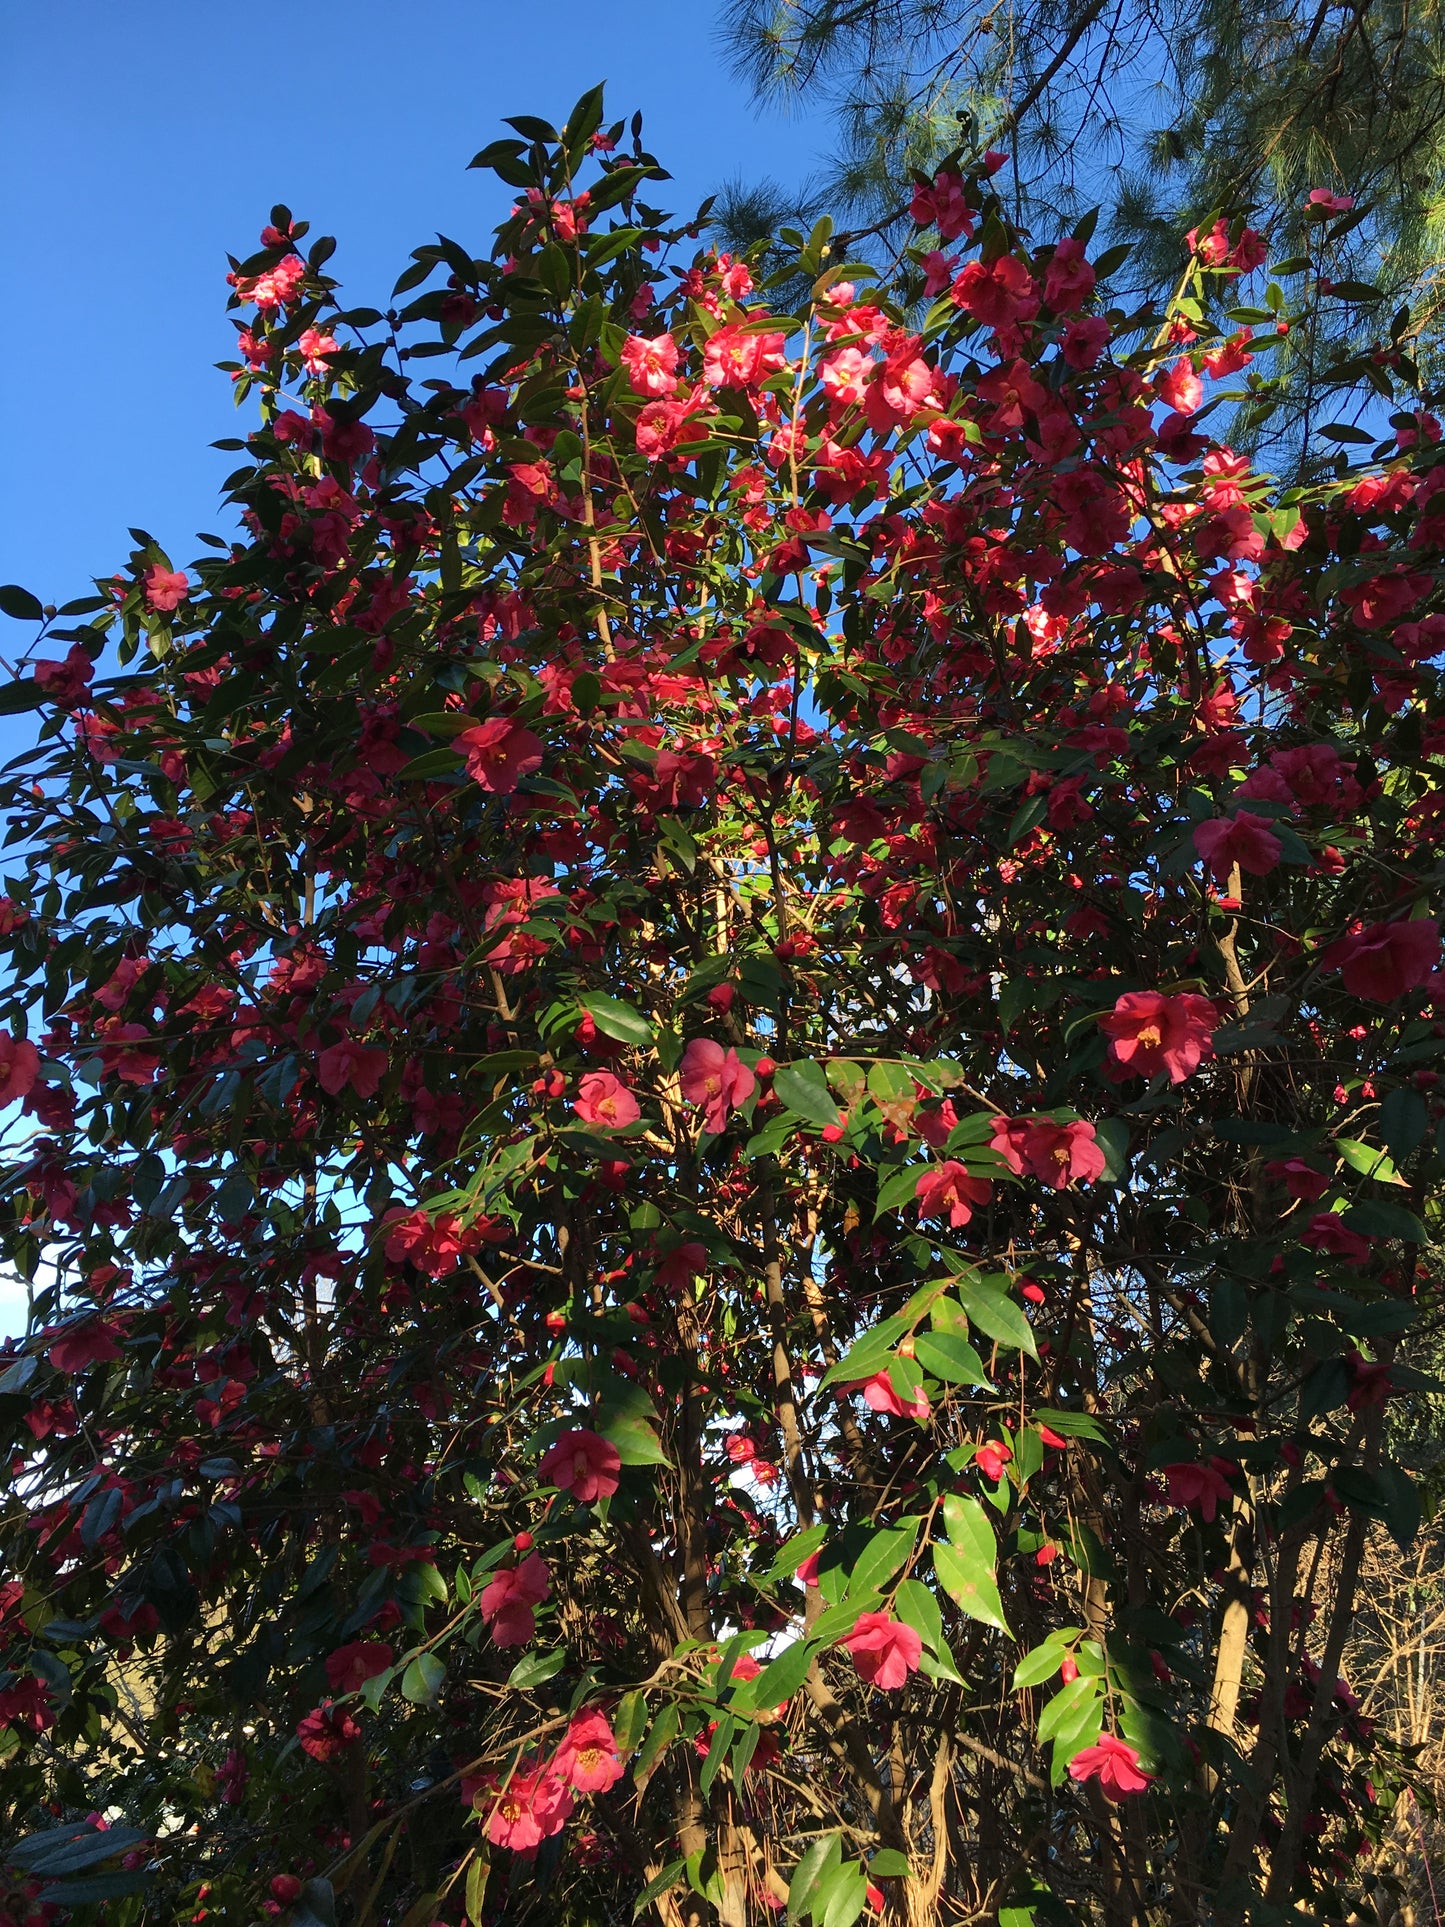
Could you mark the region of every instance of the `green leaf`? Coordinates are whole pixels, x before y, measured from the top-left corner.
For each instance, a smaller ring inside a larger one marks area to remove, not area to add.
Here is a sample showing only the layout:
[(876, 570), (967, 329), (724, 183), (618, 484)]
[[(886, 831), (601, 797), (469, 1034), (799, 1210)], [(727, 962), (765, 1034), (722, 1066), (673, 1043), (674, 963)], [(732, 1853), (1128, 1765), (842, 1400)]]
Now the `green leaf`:
[(17, 585), (0, 585), (0, 612), (13, 619), (23, 621), (43, 621), (44, 611), (41, 602), (32, 593)]
[(1018, 1662), (1013, 1678), (1013, 1690), (1021, 1690), (1040, 1684), (1059, 1671), (1068, 1646), (1081, 1635), (1079, 1628), (1066, 1627), (1054, 1630), (1040, 1646), (1033, 1649)]
[(869, 1378), (884, 1368), (892, 1359), (894, 1348), (907, 1329), (906, 1321), (899, 1316), (881, 1321), (863, 1334), (842, 1358), (829, 1368), (821, 1383), (821, 1388), (840, 1383), (851, 1383)]
[(42, 689), (29, 677), (0, 684), (0, 715), (16, 714), (42, 706), (48, 699)]
[(1115, 1184), (1121, 1183), (1127, 1175), (1129, 1167), (1129, 1131), (1123, 1121), (1115, 1117), (1096, 1122), (1094, 1127), (1095, 1139), (1105, 1156), (1105, 1167), (1101, 1177), (1103, 1181)]
[(995, 1389), (989, 1380), (981, 1359), (972, 1344), (955, 1333), (935, 1331), (916, 1335), (914, 1342), (916, 1360), (923, 1368), (945, 1382), (978, 1386), (991, 1391)]
[(484, 1898), (490, 1867), (490, 1853), (485, 1837), (477, 1846), (467, 1873), (464, 1891), (464, 1899), (467, 1917), (472, 1927), (482, 1927)]
[(646, 1723), (648, 1710), (645, 1695), (641, 1690), (635, 1689), (623, 1695), (618, 1704), (613, 1722), (614, 1736), (618, 1753), (624, 1757), (635, 1750)]
[(577, 998), (580, 1007), (591, 1015), (598, 1029), (617, 1040), (643, 1049), (653, 1044), (653, 1031), (647, 1020), (632, 1006), (616, 998), (600, 993), (588, 993)]
[(455, 749), (443, 746), (427, 751), (413, 759), (398, 772), (398, 781), (428, 781), (460, 772), (463, 766), (462, 761)]
[(1345, 1163), (1359, 1174), (1382, 1182), (1397, 1183), (1403, 1182), (1387, 1152), (1357, 1141), (1346, 1139), (1336, 1139), (1336, 1148)]
[(625, 1414), (600, 1420), (598, 1426), (599, 1433), (615, 1446), (624, 1465), (667, 1465), (671, 1463), (662, 1448), (655, 1432), (643, 1419)]
[(633, 1908), (632, 1917), (636, 1919), (662, 1894), (676, 1883), (683, 1874), (686, 1864), (685, 1859), (680, 1858), (664, 1868), (651, 1880), (638, 1896)]
[[(516, 1663), (508, 1677), (507, 1685), (518, 1690), (527, 1690), (552, 1678), (561, 1670), (566, 1658), (565, 1649), (557, 1648), (550, 1651), (527, 1654)], [(405, 1697), (405, 1680), (402, 1689)]]
[(75, 1880), (60, 1881), (43, 1887), (37, 1897), (43, 1905), (68, 1911), (76, 1907), (119, 1898), (139, 1891), (148, 1883), (149, 1875), (145, 1868), (118, 1870)]
[(446, 1666), (433, 1653), (419, 1653), (407, 1667), (403, 1675), (400, 1688), (403, 1698), (414, 1705), (434, 1705), (438, 1699), (446, 1678)]
[(907, 1856), (899, 1850), (885, 1848), (876, 1853), (868, 1864), (868, 1871), (872, 1876), (880, 1878), (899, 1877), (907, 1877), (912, 1870)]
[(897, 1171), (879, 1186), (874, 1217), (880, 1217), (888, 1212), (900, 1209), (916, 1199), (919, 1176), (926, 1167), (922, 1165), (912, 1165)]
[(655, 1720), (637, 1756), (633, 1772), (634, 1780), (640, 1785), (649, 1777), (655, 1763), (676, 1736), (680, 1722), (680, 1710), (676, 1701), (670, 1701), (662, 1709)]
[(807, 1640), (798, 1639), (778, 1653), (754, 1680), (742, 1683), (734, 1697), (734, 1702), (740, 1709), (764, 1711), (779, 1706), (800, 1688), (812, 1664), (813, 1648)]
[(1428, 1131), (1429, 1121), (1428, 1108), (1422, 1095), (1409, 1087), (1401, 1086), (1390, 1092), (1382, 1102), (1379, 1121), (1382, 1136), (1396, 1164), (1403, 1162), (1420, 1144)]
[(149, 1836), (134, 1827), (115, 1826), (100, 1831), (87, 1822), (59, 1827), (21, 1839), (5, 1849), (5, 1859), (11, 1865), (31, 1874), (48, 1877), (70, 1873), (95, 1865), (144, 1843)]
[(894, 1594), (893, 1608), (896, 1615), (920, 1634), (926, 1648), (937, 1654), (947, 1654), (948, 1650), (938, 1603), (933, 1594), (921, 1580), (910, 1578), (900, 1583)]
[(1107, 1434), (1098, 1420), (1087, 1413), (1066, 1410), (1043, 1408), (1032, 1413), (1035, 1422), (1045, 1425), (1060, 1436), (1085, 1438), (1108, 1444)]
[(823, 1127), (840, 1124), (841, 1115), (829, 1091), (825, 1073), (821, 1065), (810, 1059), (780, 1066), (775, 1074), (774, 1088), (778, 1097), (790, 1110), (807, 1121)]
[(1004, 1616), (996, 1578), (997, 1548), (994, 1532), (979, 1501), (966, 1495), (950, 1494), (944, 1500), (944, 1517), (950, 1543), (934, 1545), (934, 1563), (940, 1580), (964, 1614), (1012, 1635)]
[(1096, 1677), (1081, 1672), (1076, 1678), (1066, 1684), (1049, 1700), (1040, 1717), (1037, 1734), (1040, 1745), (1045, 1744), (1062, 1730), (1066, 1730), (1079, 1716), (1080, 1709), (1088, 1706), (1098, 1696), (1099, 1688)]
[(851, 1568), (848, 1583), (849, 1595), (883, 1590), (885, 1583), (907, 1560), (913, 1549), (921, 1521), (915, 1518), (899, 1528), (885, 1528), (873, 1534)]
[(1408, 1243), (1428, 1243), (1428, 1233), (1420, 1219), (1404, 1208), (1376, 1200), (1369, 1200), (1347, 1210), (1343, 1215), (1343, 1221), (1348, 1228), (1367, 1236), (1398, 1239)]
[(706, 1798), (722, 1765), (734, 1737), (740, 1730), (739, 1722), (724, 1712), (718, 1719), (699, 1778), (699, 1785), (702, 1793)]
[(956, 1284), (957, 1295), (972, 1325), (996, 1342), (1011, 1349), (1017, 1349), (1036, 1359), (1038, 1355), (1032, 1330), (1020, 1307), (999, 1288), (979, 1280), (960, 1278)]
[(699, 854), (697, 843), (677, 818), (661, 815), (657, 820), (658, 830), (664, 844), (669, 852), (675, 856), (690, 876), (695, 872)]
[(763, 1585), (775, 1583), (778, 1579), (791, 1575), (806, 1558), (821, 1547), (827, 1536), (828, 1528), (826, 1524), (820, 1523), (792, 1536), (784, 1543), (770, 1567), (758, 1577), (757, 1583)]
[(787, 1910), (787, 1922), (792, 1927), (811, 1906), (812, 1898), (821, 1885), (826, 1874), (842, 1862), (842, 1838), (840, 1833), (819, 1836), (811, 1843), (797, 1864), (790, 1883)]

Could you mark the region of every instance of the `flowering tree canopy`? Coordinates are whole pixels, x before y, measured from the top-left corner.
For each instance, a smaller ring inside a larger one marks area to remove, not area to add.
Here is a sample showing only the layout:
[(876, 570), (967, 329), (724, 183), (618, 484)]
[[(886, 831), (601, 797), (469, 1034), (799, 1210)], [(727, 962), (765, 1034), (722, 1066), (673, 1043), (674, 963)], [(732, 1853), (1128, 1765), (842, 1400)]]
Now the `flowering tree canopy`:
[[(0, 1361), (13, 1478), (0, 1529), (0, 1722), (10, 1834), (3, 1919), (335, 1923), (809, 1921), (1183, 1922), (1342, 1916), (1410, 1772), (1343, 1672), (1367, 1534), (1410, 1540), (1420, 1516), (1401, 1416), (1430, 1384), (1407, 1360), (1436, 1309), (1438, 870), (1444, 811), (1439, 427), (1412, 396), (1368, 461), (1283, 490), (1207, 433), (1208, 408), (1231, 377), (1260, 392), (1287, 304), (1250, 229), (1202, 230), (1169, 315), (1111, 311), (1083, 229), (1038, 247), (1008, 225), (986, 156), (918, 183), (915, 243), (892, 280), (836, 254), (825, 221), (770, 286), (648, 205), (661, 170), (591, 94), (560, 131), (525, 116), (477, 159), (519, 192), (490, 259), (444, 238), (418, 249), (391, 311), (348, 307), (285, 208), (231, 275), (237, 399), (261, 405), (227, 490), (245, 532), (183, 571), (142, 531), (126, 570), (53, 620), (14, 588), (2, 606), (42, 635), (2, 702), (44, 720), (12, 783), (0, 1080), (8, 1117), (4, 1251), (32, 1286), (32, 1329)], [(1354, 373), (1410, 395), (1411, 367), (1386, 346)]]

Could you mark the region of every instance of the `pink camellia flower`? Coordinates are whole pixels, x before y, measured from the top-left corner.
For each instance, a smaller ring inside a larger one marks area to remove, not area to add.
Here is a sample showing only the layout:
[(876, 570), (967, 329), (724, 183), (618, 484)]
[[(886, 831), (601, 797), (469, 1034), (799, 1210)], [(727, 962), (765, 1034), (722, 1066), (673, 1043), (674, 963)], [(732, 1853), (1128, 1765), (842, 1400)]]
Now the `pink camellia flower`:
[(1329, 1188), (1330, 1180), (1327, 1175), (1316, 1170), (1301, 1158), (1293, 1157), (1286, 1160), (1278, 1160), (1268, 1163), (1265, 1168), (1267, 1177), (1284, 1184), (1291, 1197), (1304, 1201), (1312, 1201), (1318, 1198)]
[(901, 1689), (911, 1671), (917, 1670), (923, 1642), (916, 1630), (885, 1612), (875, 1611), (861, 1614), (853, 1629), (839, 1642), (851, 1653), (860, 1677), (869, 1683), (890, 1691)]
[(607, 1717), (600, 1710), (592, 1709), (573, 1717), (554, 1763), (555, 1771), (579, 1792), (605, 1792), (620, 1779), (624, 1769), (618, 1753), (615, 1736)]
[(726, 1049), (711, 1039), (695, 1038), (688, 1043), (681, 1060), (680, 1073), (682, 1093), (689, 1102), (704, 1105), (704, 1128), (713, 1135), (725, 1130), (730, 1109), (743, 1104), (756, 1088), (754, 1073), (742, 1063), (734, 1049)]
[(1167, 406), (1181, 416), (1187, 416), (1197, 410), (1202, 398), (1202, 384), (1192, 362), (1187, 356), (1182, 356), (1157, 376), (1154, 383), (1155, 392)]
[(1310, 190), (1306, 198), (1306, 205), (1318, 208), (1327, 213), (1339, 213), (1351, 210), (1356, 205), (1353, 197), (1344, 196), (1327, 189), (1316, 188)]
[(973, 211), (969, 205), (964, 178), (955, 170), (939, 171), (931, 183), (915, 184), (910, 209), (911, 218), (916, 227), (935, 226), (944, 240), (970, 236), (973, 226)]
[(1213, 1054), (1212, 1036), (1220, 1021), (1218, 1008), (1208, 999), (1193, 993), (1169, 995), (1153, 990), (1121, 994), (1112, 1012), (1100, 1018), (1100, 1026), (1109, 1039), (1106, 1073), (1118, 1079), (1136, 1074), (1151, 1077), (1161, 1070), (1167, 1071), (1172, 1083), (1181, 1083)]
[(1353, 1348), (1345, 1355), (1351, 1378), (1351, 1388), (1347, 1395), (1346, 1404), (1350, 1411), (1357, 1412), (1385, 1402), (1394, 1390), (1391, 1380), (1391, 1368), (1387, 1362), (1367, 1361), (1357, 1348)]
[(76, 707), (88, 700), (93, 673), (93, 662), (82, 644), (76, 643), (69, 649), (63, 661), (39, 660), (34, 663), (32, 673), (35, 684), (50, 700), (67, 709)]
[(1198, 1511), (1205, 1523), (1213, 1523), (1219, 1503), (1231, 1499), (1231, 1489), (1227, 1472), (1235, 1469), (1229, 1461), (1213, 1458), (1206, 1464), (1183, 1462), (1162, 1467), (1167, 1484), (1169, 1504)]
[(329, 357), (339, 352), (340, 345), (336, 338), (313, 327), (302, 332), (297, 344), (306, 372), (314, 376), (326, 373)]
[(1094, 269), (1085, 256), (1084, 243), (1073, 237), (1066, 237), (1057, 244), (1045, 271), (1043, 292), (1045, 303), (1056, 314), (1078, 311), (1094, 292), (1096, 278)]
[(1097, 1142), (1094, 1124), (1081, 1120), (1061, 1125), (1047, 1119), (1009, 1120), (999, 1116), (993, 1120), (990, 1147), (1004, 1157), (1016, 1174), (1023, 1175), (1026, 1170), (1051, 1188), (1061, 1190), (1071, 1182), (1089, 1182), (1101, 1176), (1106, 1166), (1105, 1154)]
[(931, 1166), (919, 1177), (915, 1189), (921, 1220), (946, 1214), (950, 1227), (959, 1228), (971, 1220), (973, 1206), (986, 1203), (992, 1194), (989, 1181), (971, 1176), (962, 1164), (953, 1159), (936, 1166)]
[(1360, 1264), (1370, 1257), (1371, 1246), (1368, 1238), (1346, 1226), (1338, 1213), (1326, 1211), (1314, 1216), (1302, 1237), (1302, 1242), (1310, 1247)]
[(9, 1031), (0, 1031), (0, 1105), (19, 1101), (27, 1097), (38, 1079), (40, 1060), (36, 1046), (27, 1040), (15, 1038)]
[(1014, 1458), (1011, 1449), (1004, 1441), (990, 1440), (976, 1450), (974, 1462), (989, 1479), (997, 1483), (1003, 1478), (1005, 1464)]
[(1111, 1801), (1145, 1791), (1153, 1777), (1140, 1768), (1138, 1751), (1112, 1734), (1104, 1733), (1095, 1745), (1081, 1750), (1069, 1763), (1069, 1775), (1079, 1783), (1097, 1775), (1104, 1795)]
[(47, 1352), (48, 1361), (58, 1371), (73, 1375), (98, 1362), (112, 1362), (122, 1356), (117, 1340), (121, 1335), (120, 1328), (100, 1319), (89, 1319), (73, 1326), (56, 1339)]
[(925, 1424), (932, 1413), (928, 1397), (920, 1390), (915, 1399), (910, 1403), (903, 1400), (896, 1391), (887, 1372), (882, 1371), (848, 1389), (861, 1390), (865, 1403), (875, 1412), (902, 1417), (912, 1417)]
[(546, 1565), (540, 1556), (533, 1551), (516, 1566), (499, 1571), (482, 1591), (480, 1605), (492, 1642), (500, 1647), (523, 1644), (530, 1640), (535, 1629), (534, 1606), (548, 1596), (550, 1580)]
[(369, 1099), (375, 1095), (387, 1066), (387, 1051), (382, 1047), (365, 1047), (349, 1038), (322, 1051), (318, 1058), (317, 1076), (322, 1087), (329, 1095), (336, 1096), (349, 1086), (361, 1099)]
[(622, 348), (622, 364), (626, 367), (633, 392), (653, 399), (669, 397), (675, 393), (679, 384), (676, 371), (679, 359), (678, 343), (669, 332), (654, 338), (629, 335)]
[(526, 1772), (515, 1772), (505, 1789), (500, 1792), (487, 1822), (487, 1834), (491, 1843), (524, 1855), (533, 1853), (543, 1840), (559, 1833), (576, 1806), (572, 1792), (553, 1768), (534, 1767)]
[(613, 1495), (618, 1487), (621, 1462), (617, 1447), (589, 1428), (576, 1428), (563, 1433), (539, 1461), (539, 1476), (561, 1489), (569, 1491), (583, 1504)]
[(296, 1730), (301, 1748), (311, 1757), (323, 1763), (330, 1763), (361, 1739), (361, 1729), (347, 1711), (335, 1705), (328, 1699), (301, 1720)]
[(455, 738), (455, 744), (465, 755), (469, 774), (483, 789), (496, 794), (511, 794), (523, 778), (533, 773), (542, 765), (544, 747), (540, 738), (509, 716), (492, 716), (480, 725), (463, 732)]
[(703, 377), (707, 387), (749, 389), (784, 367), (786, 339), (785, 333), (748, 332), (733, 324), (726, 324), (710, 336), (704, 348)]
[(1345, 989), (1353, 995), (1379, 1002), (1390, 1002), (1424, 983), (1438, 964), (1440, 955), (1440, 928), (1437, 920), (1426, 918), (1374, 923), (1336, 941), (1322, 955), (1325, 968), (1339, 968)]
[(190, 594), (190, 585), (186, 573), (169, 571), (161, 564), (157, 563), (144, 575), (145, 599), (150, 608), (157, 613), (172, 613)]
[(1234, 817), (1213, 819), (1198, 824), (1192, 833), (1195, 847), (1208, 872), (1219, 882), (1227, 882), (1235, 864), (1248, 875), (1266, 875), (1280, 863), (1282, 845), (1265, 820), (1250, 812), (1242, 811)]
[(708, 1255), (705, 1245), (695, 1240), (689, 1240), (675, 1247), (658, 1263), (654, 1275), (654, 1283), (669, 1288), (686, 1288), (697, 1274), (707, 1269)]
[(380, 1641), (354, 1641), (340, 1647), (327, 1656), (325, 1663), (328, 1684), (334, 1693), (358, 1692), (366, 1681), (385, 1672), (393, 1664), (394, 1650), (390, 1645)]
[(639, 1105), (628, 1087), (614, 1074), (607, 1072), (593, 1072), (582, 1077), (572, 1107), (582, 1122), (610, 1129), (621, 1128), (637, 1120), (641, 1115)]

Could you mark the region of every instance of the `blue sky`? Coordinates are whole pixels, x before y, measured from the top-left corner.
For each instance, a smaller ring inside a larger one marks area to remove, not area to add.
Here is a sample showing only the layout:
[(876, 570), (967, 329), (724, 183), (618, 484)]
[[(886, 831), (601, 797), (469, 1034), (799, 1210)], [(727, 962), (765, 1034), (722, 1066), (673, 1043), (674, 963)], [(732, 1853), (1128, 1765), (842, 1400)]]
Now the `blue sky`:
[(61, 603), (125, 559), (129, 526), (148, 528), (181, 564), (195, 554), (194, 531), (217, 530), (216, 486), (234, 463), (208, 444), (237, 430), (226, 378), (213, 369), (235, 338), (224, 314), (226, 253), (248, 254), (276, 200), (340, 241), (332, 267), (352, 302), (382, 305), (412, 248), (443, 230), (479, 251), (503, 208), (495, 179), (464, 169), (513, 112), (560, 120), (587, 86), (606, 78), (612, 118), (642, 108), (648, 143), (675, 175), (671, 204), (688, 211), (732, 174), (805, 175), (826, 138), (821, 123), (770, 115), (760, 122), (716, 53), (712, 0), (542, 0), (361, 0), (290, 12), (192, 0), (48, 0), (42, 6), (10, 6), (0, 24), (0, 159), (9, 297), (0, 311), (0, 410), (7, 450), (0, 486), (0, 577)]
[[(198, 552), (195, 531), (230, 532), (217, 507), (218, 484), (235, 462), (208, 444), (238, 432), (227, 379), (213, 367), (235, 340), (225, 315), (227, 251), (245, 256), (278, 200), (340, 242), (331, 267), (353, 304), (383, 305), (411, 250), (441, 230), (480, 252), (505, 207), (495, 179), (465, 168), (514, 112), (560, 120), (587, 87), (606, 79), (611, 119), (642, 109), (648, 144), (675, 176), (666, 205), (688, 212), (732, 175), (802, 178), (827, 140), (821, 121), (757, 117), (717, 56), (709, 0), (550, 0), (531, 5), (482, 0), (360, 0), (288, 12), (202, 0), (47, 0), (0, 16), (0, 173), (8, 297), (0, 308), (0, 416), (6, 431), (0, 482), (0, 578), (60, 604), (124, 561), (132, 525), (149, 530), (182, 566)], [(24, 1327), (24, 1297), (0, 1280), (0, 1334)], [(24, 748), (34, 724), (22, 716), (0, 724), (0, 761)], [(0, 657), (29, 640), (29, 629), (0, 620)]]

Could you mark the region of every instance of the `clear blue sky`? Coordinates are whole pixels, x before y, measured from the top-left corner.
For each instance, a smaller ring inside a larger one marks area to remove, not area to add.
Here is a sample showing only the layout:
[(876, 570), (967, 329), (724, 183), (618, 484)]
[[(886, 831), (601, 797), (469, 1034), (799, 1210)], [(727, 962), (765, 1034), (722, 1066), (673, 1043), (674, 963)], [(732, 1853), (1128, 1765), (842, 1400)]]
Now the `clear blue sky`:
[(585, 88), (605, 78), (612, 118), (642, 108), (648, 144), (674, 175), (671, 204), (687, 212), (733, 174), (803, 177), (827, 138), (821, 123), (755, 115), (716, 53), (713, 0), (346, 0), (318, 7), (258, 7), (218, 0), (15, 0), (0, 17), (0, 155), (7, 291), (0, 313), (0, 411), (6, 451), (0, 483), (0, 577), (61, 603), (125, 559), (130, 525), (149, 529), (181, 564), (195, 555), (194, 531), (218, 529), (217, 484), (235, 463), (208, 444), (237, 430), (226, 377), (213, 368), (235, 339), (224, 312), (226, 252), (249, 253), (276, 200), (340, 241), (332, 267), (353, 303), (383, 305), (411, 250), (441, 229), (478, 251), (504, 208), (495, 178), (465, 171), (470, 156), (502, 132), (502, 116), (529, 111), (559, 122)]
[[(465, 168), (513, 112), (560, 120), (587, 87), (606, 79), (612, 119), (642, 109), (648, 144), (675, 176), (666, 205), (688, 212), (732, 175), (802, 178), (827, 140), (821, 122), (756, 117), (716, 55), (712, 0), (340, 0), (318, 7), (249, 6), (221, 0), (12, 0), (0, 16), (0, 194), (6, 298), (0, 305), (0, 578), (61, 604), (125, 560), (131, 525), (149, 529), (182, 565), (196, 555), (195, 530), (230, 533), (217, 508), (218, 484), (235, 462), (208, 444), (238, 431), (227, 378), (212, 365), (231, 353), (235, 334), (225, 316), (227, 253), (248, 254), (277, 200), (340, 242), (332, 267), (354, 305), (383, 305), (412, 248), (444, 231), (480, 252), (505, 207), (495, 179)], [(24, 1298), (0, 1278), (0, 1333), (23, 1328)], [(32, 718), (0, 721), (0, 762), (31, 741)], [(0, 617), (0, 657), (32, 633)]]

